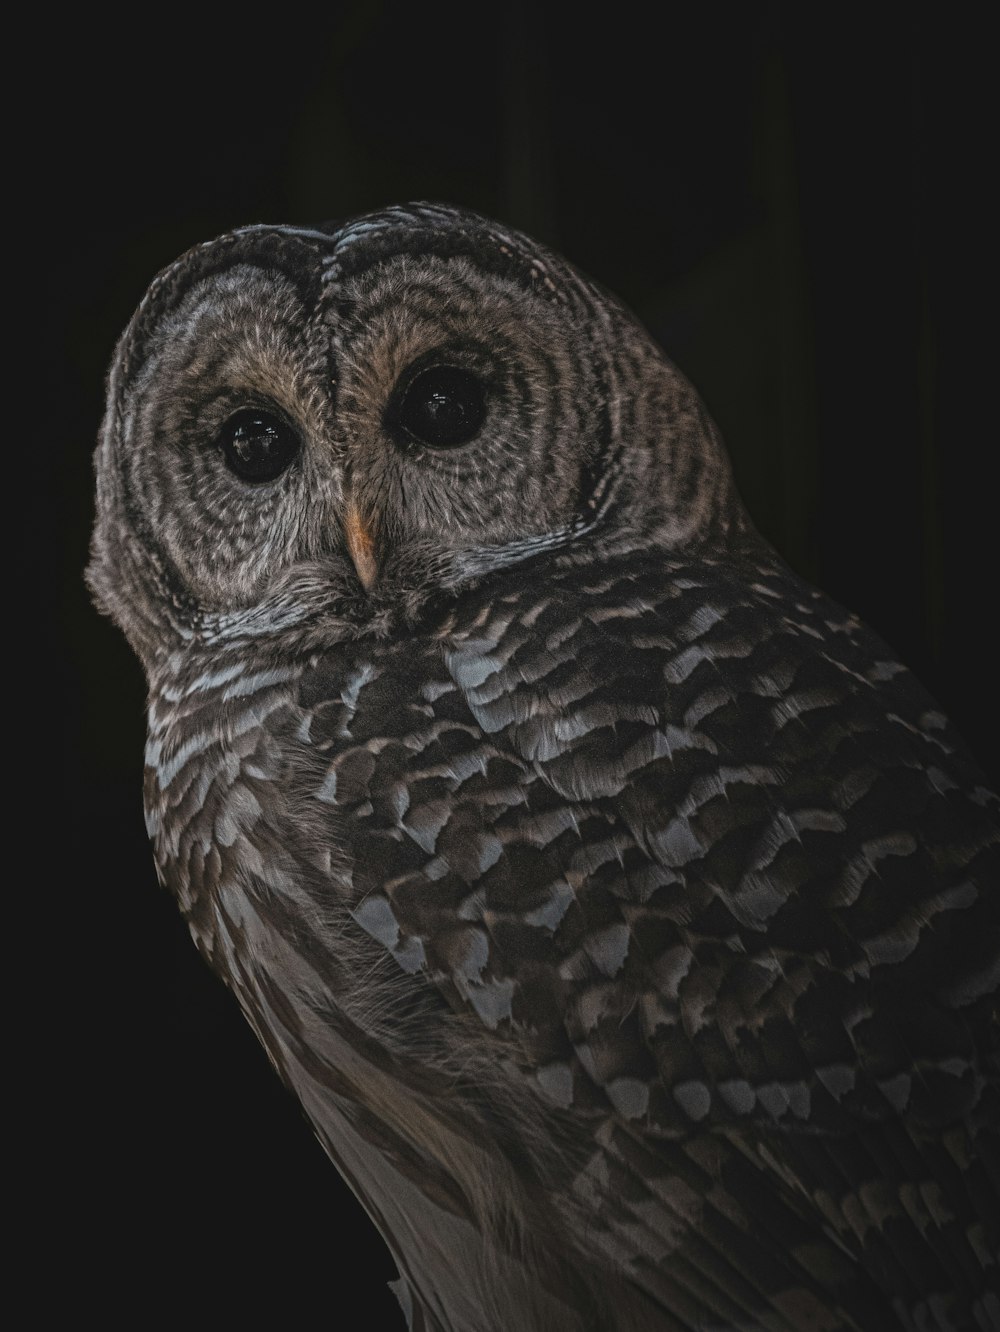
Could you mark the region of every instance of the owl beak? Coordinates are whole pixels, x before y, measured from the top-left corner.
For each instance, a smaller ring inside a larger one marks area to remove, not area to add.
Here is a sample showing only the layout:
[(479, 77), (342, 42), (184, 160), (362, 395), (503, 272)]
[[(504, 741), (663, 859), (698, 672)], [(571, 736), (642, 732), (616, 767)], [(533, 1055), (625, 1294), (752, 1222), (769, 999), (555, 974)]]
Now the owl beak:
[(371, 524), (364, 521), (355, 503), (351, 501), (347, 506), (344, 521), (344, 529), (347, 546), (360, 581), (366, 591), (370, 591), (377, 578), (378, 565), (375, 553), (375, 543), (371, 531)]

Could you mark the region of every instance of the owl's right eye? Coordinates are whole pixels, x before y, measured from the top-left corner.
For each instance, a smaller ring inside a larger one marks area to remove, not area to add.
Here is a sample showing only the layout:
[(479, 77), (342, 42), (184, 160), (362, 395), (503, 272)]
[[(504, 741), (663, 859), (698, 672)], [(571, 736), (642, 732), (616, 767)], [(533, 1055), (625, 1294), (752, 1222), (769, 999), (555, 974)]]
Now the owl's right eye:
[(229, 469), (244, 481), (258, 484), (274, 480), (290, 465), (300, 449), (300, 437), (287, 423), (272, 414), (254, 409), (246, 409), (236, 413), (225, 422), (218, 434), (217, 440)]

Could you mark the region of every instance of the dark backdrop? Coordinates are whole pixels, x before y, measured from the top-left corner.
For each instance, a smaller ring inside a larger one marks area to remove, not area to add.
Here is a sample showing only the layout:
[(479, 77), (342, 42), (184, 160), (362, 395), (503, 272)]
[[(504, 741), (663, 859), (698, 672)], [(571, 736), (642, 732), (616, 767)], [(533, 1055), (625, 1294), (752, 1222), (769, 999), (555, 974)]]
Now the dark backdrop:
[[(81, 17), (62, 21), (59, 54), (41, 65), (32, 112), (39, 142), (31, 199), (49, 230), (47, 327), (57, 315), (36, 457), (41, 476), (26, 507), (30, 548), (43, 579), (43, 630), (52, 632), (63, 794), (78, 828), (67, 868), (44, 892), (45, 934), (69, 945), (69, 983), (57, 1009), (58, 1056), (42, 1041), (54, 1090), (56, 1181), (41, 1188), (40, 1231), (83, 1307), (140, 1326), (144, 1312), (286, 1326), (394, 1327), (400, 1319), (383, 1284), (393, 1269), (371, 1226), (334, 1173), (231, 1002), (199, 960), (169, 898), (156, 887), (140, 811), (144, 690), (139, 669), (117, 632), (90, 609), (81, 580), (92, 513), (91, 453), (112, 345), (154, 273), (190, 245), (246, 221), (318, 222), (413, 197), (461, 202), (537, 234), (628, 301), (698, 387), (727, 439), (743, 494), (759, 526), (792, 565), (867, 618), (952, 713), (985, 767), (996, 771), (998, 728), (991, 640), (996, 567), (988, 465), (997, 435), (973, 367), (983, 283), (975, 227), (988, 138), (974, 112), (969, 58), (985, 39), (918, 7), (861, 9), (755, 3), (609, 7), (598, 14), (522, 2), (480, 7), (357, 0), (305, 13), (291, 6), (229, 25), (171, 11), (143, 11), (141, 31), (114, 39)], [(363, 1316), (342, 1316), (350, 1300), (362, 1300)], [(42, 843), (44, 865), (65, 847)]]

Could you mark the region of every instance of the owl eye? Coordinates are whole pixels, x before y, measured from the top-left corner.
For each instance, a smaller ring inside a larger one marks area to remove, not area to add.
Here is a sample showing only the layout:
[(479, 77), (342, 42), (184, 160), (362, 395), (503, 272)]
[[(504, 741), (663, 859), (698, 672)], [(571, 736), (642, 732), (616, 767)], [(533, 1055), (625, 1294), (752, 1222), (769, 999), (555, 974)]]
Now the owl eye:
[(486, 412), (485, 389), (483, 383), (471, 373), (457, 367), (433, 366), (418, 373), (406, 386), (395, 410), (395, 420), (412, 438), (433, 448), (449, 448), (464, 444), (474, 437), (482, 425)]
[(241, 479), (254, 483), (261, 483), (276, 479), (290, 464), (300, 449), (300, 440), (295, 431), (283, 421), (266, 412), (253, 409), (246, 409), (236, 413), (224, 423), (217, 438), (228, 467)]

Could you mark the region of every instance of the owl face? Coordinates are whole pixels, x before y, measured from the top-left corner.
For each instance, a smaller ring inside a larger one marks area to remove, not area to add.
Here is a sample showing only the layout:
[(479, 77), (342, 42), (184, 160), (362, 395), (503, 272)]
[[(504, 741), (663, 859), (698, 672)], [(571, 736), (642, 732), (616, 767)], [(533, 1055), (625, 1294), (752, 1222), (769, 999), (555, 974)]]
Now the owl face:
[[(186, 255), (155, 281), (118, 348), (99, 463), (99, 514), (89, 581), (145, 657), (146, 623), (166, 607), (174, 628), (190, 631), (207, 616), (230, 616), (267, 602), (296, 572), (321, 566), (333, 592), (387, 596), (413, 578), (449, 581), (588, 530), (614, 495), (636, 528), (666, 495), (689, 527), (704, 507), (699, 497), (723, 462), (692, 391), (629, 315), (564, 262), (524, 237), (457, 210), (419, 206), (368, 217), (331, 233), (256, 227), (221, 238)], [(674, 446), (662, 449), (665, 411)]]

